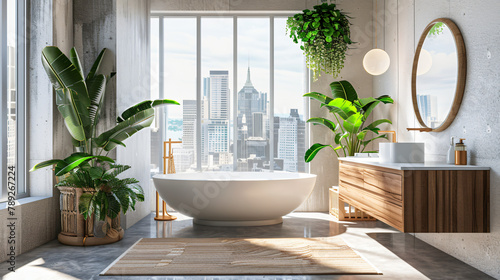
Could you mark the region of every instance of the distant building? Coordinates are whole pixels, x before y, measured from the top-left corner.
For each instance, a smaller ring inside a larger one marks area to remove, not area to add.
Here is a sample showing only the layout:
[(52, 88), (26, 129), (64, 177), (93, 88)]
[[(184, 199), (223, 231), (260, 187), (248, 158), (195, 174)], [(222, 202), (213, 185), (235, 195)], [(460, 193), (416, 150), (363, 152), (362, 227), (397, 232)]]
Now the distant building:
[(8, 46), (8, 63), (7, 67), (8, 73), (10, 77), (8, 80), (7, 95), (7, 166), (15, 166), (16, 162), (16, 100), (16, 95), (17, 91), (15, 82), (16, 80), (16, 72), (15, 47), (11, 46)]
[[(251, 169), (253, 169), (246, 164), (248, 158), (253, 154), (251, 150), (256, 148), (261, 144), (255, 144), (257, 143), (255, 139), (262, 139), (258, 141), (268, 143), (269, 135), (269, 130), (268, 125), (266, 128), (268, 102), (267, 93), (259, 92), (253, 85), (251, 81), (251, 75), (250, 68), (248, 68), (246, 81), (243, 87), (237, 94), (237, 119), (236, 121), (237, 137), (236, 141), (238, 146), (237, 157), (240, 162), (237, 170), (241, 171)], [(265, 143), (265, 149), (261, 151), (268, 153), (269, 151), (269, 145)], [(268, 154), (262, 154), (263, 159), (269, 160)], [(255, 145), (250, 147), (249, 145)]]
[(264, 137), (266, 136), (265, 127), (265, 114), (262, 112), (255, 112), (253, 113), (252, 114), (252, 119), (253, 129), (252, 136), (255, 137)]
[(183, 148), (190, 150), (195, 150), (196, 133), (197, 106), (196, 100), (183, 100), (183, 136), (182, 140)]
[(283, 169), (284, 171), (297, 172), (298, 148), (297, 142), (297, 138), (298, 126), (297, 119), (292, 117), (279, 117), (279, 124), (277, 150), (277, 157), (284, 160)]
[(210, 120), (230, 120), (230, 93), (228, 83), (228, 70), (210, 70), (210, 79), (209, 106), (209, 116)]
[(417, 101), (421, 117), (426, 124), (430, 125), (431, 128), (435, 128), (436, 126), (440, 124), (438, 117), (437, 108), (437, 98), (436, 96), (428, 95), (417, 95)]

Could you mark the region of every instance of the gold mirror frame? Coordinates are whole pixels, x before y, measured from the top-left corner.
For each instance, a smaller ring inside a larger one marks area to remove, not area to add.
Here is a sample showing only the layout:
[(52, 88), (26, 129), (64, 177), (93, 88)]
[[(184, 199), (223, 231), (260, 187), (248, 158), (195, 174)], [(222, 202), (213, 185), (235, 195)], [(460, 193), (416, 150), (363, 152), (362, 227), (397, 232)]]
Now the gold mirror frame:
[[(424, 30), (421, 36), (414, 56), (412, 72), (412, 79), (411, 83), (413, 108), (416, 116), (422, 128), (416, 129), (410, 129), (412, 130), (416, 130), (432, 132), (439, 132), (444, 130), (449, 127), (457, 115), (462, 102), (465, 87), (467, 67), (466, 52), (465, 46), (462, 35), (458, 27), (452, 20), (445, 18), (438, 18), (429, 23)], [(438, 128), (431, 128), (427, 127), (420, 114), (417, 101), (416, 82), (418, 62), (421, 50), (425, 40), (430, 30), (434, 25), (440, 22), (444, 23), (449, 28), (453, 35), (457, 51), (458, 68), (456, 90), (452, 106), (444, 122)]]

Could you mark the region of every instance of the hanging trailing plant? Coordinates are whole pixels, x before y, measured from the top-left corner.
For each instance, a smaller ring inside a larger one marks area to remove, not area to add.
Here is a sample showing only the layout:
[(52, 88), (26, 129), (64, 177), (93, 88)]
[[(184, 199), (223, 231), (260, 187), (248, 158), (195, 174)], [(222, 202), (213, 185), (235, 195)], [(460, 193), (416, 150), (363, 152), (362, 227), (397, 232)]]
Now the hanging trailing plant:
[(314, 6), (314, 10), (303, 10), (303, 12), (288, 18), (287, 23), (287, 32), (296, 44), (301, 44), (300, 48), (304, 51), (307, 67), (313, 71), (313, 79), (317, 80), (322, 71), (337, 77), (344, 65), (345, 55), (348, 45), (352, 43), (350, 36), (350, 24), (347, 16), (341, 11), (337, 9), (335, 4), (324, 4)]

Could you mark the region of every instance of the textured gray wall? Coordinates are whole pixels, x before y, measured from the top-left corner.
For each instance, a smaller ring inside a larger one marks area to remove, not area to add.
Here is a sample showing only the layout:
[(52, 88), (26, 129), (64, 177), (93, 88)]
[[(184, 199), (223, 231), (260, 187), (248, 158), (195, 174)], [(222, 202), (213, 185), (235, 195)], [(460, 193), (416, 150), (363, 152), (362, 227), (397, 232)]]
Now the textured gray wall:
[[(149, 1), (137, 0), (121, 0), (116, 2), (116, 45), (116, 59), (117, 77), (116, 105), (119, 114), (129, 107), (144, 100), (150, 100), (150, 73), (149, 14), (150, 10)], [(150, 166), (151, 160), (150, 156), (151, 132), (149, 127), (135, 134), (130, 139), (126, 140), (126, 148), (119, 146), (117, 150), (117, 161), (122, 164), (128, 164), (133, 167), (123, 175), (138, 179), (145, 192), (145, 201), (136, 205), (136, 211), (127, 213), (124, 220), (126, 229), (144, 217), (151, 213), (150, 198)]]
[[(500, 216), (500, 189), (498, 139), (500, 128), (500, 103), (499, 99), (500, 83), (498, 68), (500, 61), (500, 52), (498, 46), (500, 41), (499, 24), (500, 1), (491, 0), (480, 1), (452, 0), (386, 0), (378, 2), (385, 5), (385, 17), (381, 17), (380, 22), (385, 22), (385, 32), (379, 40), (388, 52), (393, 62), (388, 72), (374, 79), (374, 95), (389, 94), (396, 97), (397, 106), (388, 112), (395, 122), (392, 128), (398, 129), (400, 141), (417, 141), (426, 143), (426, 155), (432, 160), (444, 160), (448, 148), (450, 135), (464, 137), (468, 146), (471, 163), (491, 167), (490, 207), (491, 215), (491, 233), (485, 234), (431, 234), (419, 233), (415, 236), (451, 255), (487, 273), (496, 278), (500, 278), (500, 220), (496, 217)], [(440, 17), (451, 18), (461, 30), (466, 45), (468, 69), (465, 92), (462, 105), (456, 118), (450, 127), (443, 132), (429, 133), (407, 132), (406, 127), (420, 127), (414, 116), (411, 100), (411, 71), (413, 55), (422, 31), (429, 22)]]

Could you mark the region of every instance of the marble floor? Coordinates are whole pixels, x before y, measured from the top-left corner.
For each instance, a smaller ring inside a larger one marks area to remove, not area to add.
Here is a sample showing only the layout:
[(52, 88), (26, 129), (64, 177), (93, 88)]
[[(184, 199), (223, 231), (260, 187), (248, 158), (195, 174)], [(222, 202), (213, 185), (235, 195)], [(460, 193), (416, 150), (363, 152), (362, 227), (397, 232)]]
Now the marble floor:
[[(127, 230), (124, 239), (114, 244), (91, 247), (74, 247), (62, 245), (55, 240), (19, 256), (17, 260), (17, 271), (8, 273), (6, 263), (0, 264), (0, 278), (5, 280), (36, 279), (85, 279), (110, 280), (165, 279), (173, 280), (194, 279), (213, 280), (246, 279), (278, 279), (282, 280), (335, 279), (349, 280), (356, 279), (494, 279), (487, 275), (408, 234), (404, 234), (380, 222), (361, 222), (355, 223), (347, 222), (337, 223), (326, 213), (292, 213), (284, 218), (283, 224), (270, 226), (254, 227), (214, 227), (193, 225), (190, 218), (177, 214), (178, 220), (171, 222), (155, 222), (152, 215), (145, 218)], [(281, 276), (210, 276), (142, 277), (98, 276), (102, 271), (141, 237), (159, 238), (178, 237), (300, 237), (323, 237), (340, 235), (345, 242), (383, 273), (382, 275), (351, 275)]]

